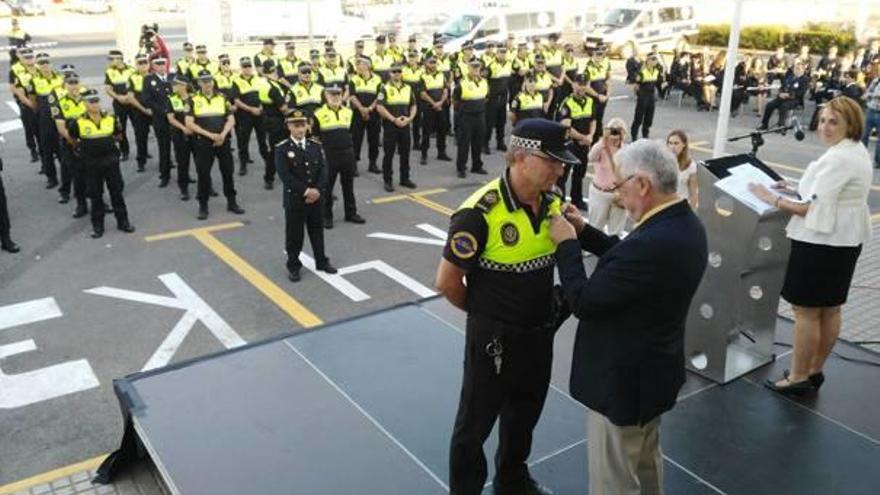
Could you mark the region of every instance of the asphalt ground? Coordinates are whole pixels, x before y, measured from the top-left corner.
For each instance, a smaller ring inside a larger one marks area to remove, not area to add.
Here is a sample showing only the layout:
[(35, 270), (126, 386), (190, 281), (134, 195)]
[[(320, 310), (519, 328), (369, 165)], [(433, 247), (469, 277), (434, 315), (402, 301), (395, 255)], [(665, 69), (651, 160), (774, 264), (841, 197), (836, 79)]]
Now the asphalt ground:
[[(243, 217), (226, 213), (223, 196), (211, 200), (212, 214), (207, 222), (196, 221), (197, 203), (179, 201), (175, 186), (159, 190), (156, 159), (149, 161), (146, 173), (136, 173), (133, 160), (123, 164), (126, 200), (136, 234), (118, 233), (113, 218), (107, 218), (107, 234), (100, 240), (89, 239), (89, 219), (71, 220), (73, 205), (58, 205), (56, 191), (47, 191), (36, 164), (30, 164), (20, 128), (6, 133), (2, 153), (13, 237), (23, 248), (20, 254), (0, 253), (0, 357), (0, 446), (0, 493), (4, 484), (108, 453), (118, 446), (122, 424), (111, 381), (149, 365), (208, 354), (244, 342), (253, 342), (285, 332), (383, 308), (430, 294), (442, 240), (436, 232), (446, 230), (449, 213), (484, 181), (503, 172), (504, 162), (499, 151), (483, 158), (490, 175), (457, 179), (453, 164), (431, 160), (427, 166), (419, 166), (417, 152), (410, 155), (417, 191), (383, 192), (381, 178), (365, 172), (355, 181), (358, 210), (369, 222), (361, 226), (342, 222), (342, 204), (336, 203), (337, 226), (325, 233), (328, 255), (344, 276), (328, 280), (306, 269), (301, 283), (293, 284), (286, 279), (281, 190), (265, 191), (262, 187), (262, 164), (253, 142), (250, 155), (258, 160), (245, 178), (235, 177), (241, 205), (248, 211)], [(651, 137), (662, 138), (674, 127), (689, 133), (698, 160), (708, 158), (718, 113), (698, 113), (690, 100), (679, 109), (672, 100), (659, 104)], [(813, 133), (799, 143), (791, 136), (769, 136), (759, 155), (773, 164), (781, 174), (797, 179), (806, 165), (824, 150)], [(619, 82), (606, 117), (632, 118), (634, 102)], [(757, 120), (747, 112), (731, 121), (730, 136), (750, 131)], [(0, 104), (0, 122), (16, 119), (12, 107)], [(567, 390), (567, 370), (559, 364), (554, 380)], [(747, 142), (728, 145), (728, 153), (748, 151)], [(873, 209), (880, 212), (880, 198), (875, 187), (870, 200)], [(556, 355), (570, 354), (570, 339), (566, 339)], [(156, 144), (151, 140), (150, 152), (157, 156)], [(214, 180), (219, 190), (220, 177), (215, 169)]]

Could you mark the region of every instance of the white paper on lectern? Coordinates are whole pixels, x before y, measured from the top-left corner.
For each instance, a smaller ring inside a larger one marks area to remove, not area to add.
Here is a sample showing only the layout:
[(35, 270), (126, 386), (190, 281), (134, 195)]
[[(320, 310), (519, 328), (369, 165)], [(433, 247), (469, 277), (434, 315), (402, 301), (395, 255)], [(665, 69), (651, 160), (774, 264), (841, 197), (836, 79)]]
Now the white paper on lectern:
[(734, 167), (728, 169), (729, 176), (716, 182), (713, 185), (741, 202), (760, 215), (775, 208), (774, 206), (765, 202), (749, 191), (749, 184), (752, 183), (763, 185), (775, 195), (791, 199), (789, 196), (783, 195), (771, 188), (777, 181), (758, 168), (750, 164), (745, 164)]

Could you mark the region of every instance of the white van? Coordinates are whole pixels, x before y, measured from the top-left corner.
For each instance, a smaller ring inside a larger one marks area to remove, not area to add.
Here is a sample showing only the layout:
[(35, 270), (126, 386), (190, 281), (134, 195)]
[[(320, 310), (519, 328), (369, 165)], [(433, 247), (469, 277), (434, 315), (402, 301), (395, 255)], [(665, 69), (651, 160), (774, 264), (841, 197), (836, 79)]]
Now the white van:
[(608, 47), (610, 53), (628, 58), (634, 49), (644, 52), (648, 51), (653, 44), (657, 44), (660, 50), (682, 49), (685, 45), (684, 37), (698, 33), (698, 26), (694, 14), (694, 2), (663, 0), (634, 0), (609, 9), (600, 19), (594, 29), (588, 31), (583, 38), (584, 48), (589, 51), (602, 42)]
[(522, 40), (536, 36), (544, 37), (554, 32), (558, 33), (562, 31), (563, 23), (562, 16), (554, 9), (508, 10), (510, 9), (477, 11), (454, 16), (438, 30), (445, 45), (444, 50), (449, 53), (459, 50), (465, 41), (472, 41), (477, 50), (484, 49), (486, 41), (506, 42), (509, 34), (514, 34), (517, 38)]

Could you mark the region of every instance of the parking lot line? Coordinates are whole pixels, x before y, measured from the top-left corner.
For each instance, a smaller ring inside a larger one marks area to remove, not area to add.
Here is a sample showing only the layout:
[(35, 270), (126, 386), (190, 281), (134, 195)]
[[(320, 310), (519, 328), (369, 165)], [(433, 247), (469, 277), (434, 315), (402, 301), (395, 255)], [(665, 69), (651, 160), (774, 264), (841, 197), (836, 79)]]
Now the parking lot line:
[(452, 214), (455, 210), (426, 198), (425, 196), (448, 191), (443, 188), (436, 188), (423, 191), (375, 198), (370, 201), (375, 204), (380, 204), (404, 200), (412, 201), (440, 213), (448, 216)]
[(322, 324), (322, 320), (289, 294), (268, 278), (213, 235), (213, 232), (245, 226), (239, 222), (222, 224), (149, 236), (144, 239), (148, 242), (180, 238), (189, 236), (193, 237), (230, 267), (303, 327), (309, 328)]
[(6, 485), (0, 486), (0, 495), (8, 495), (19, 492), (22, 492), (39, 485), (47, 484), (53, 481), (81, 472), (95, 470), (106, 459), (107, 455), (105, 454), (81, 462), (52, 470), (15, 482)]

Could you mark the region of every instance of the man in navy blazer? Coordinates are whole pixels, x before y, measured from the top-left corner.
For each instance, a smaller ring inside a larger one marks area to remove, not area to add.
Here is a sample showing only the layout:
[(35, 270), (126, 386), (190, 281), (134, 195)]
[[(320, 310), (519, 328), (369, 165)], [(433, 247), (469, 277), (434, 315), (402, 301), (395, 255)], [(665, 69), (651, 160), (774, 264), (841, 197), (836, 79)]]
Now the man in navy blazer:
[[(614, 190), (636, 226), (624, 240), (609, 236), (585, 223), (575, 207), (566, 207), (563, 215), (551, 219), (551, 236), (557, 244), (557, 264), (564, 295), (579, 323), (573, 354), (570, 388), (572, 396), (590, 409), (587, 417), (590, 494), (662, 494), (663, 476), (659, 434), (660, 415), (674, 406), (678, 392), (685, 380), (684, 361), (684, 329), (689, 306), (704, 273), (707, 260), (707, 242), (704, 227), (687, 202), (676, 195), (678, 171), (675, 157), (659, 142), (640, 140), (622, 149), (614, 156), (619, 168)], [(596, 268), (588, 279), (583, 265), (581, 249), (600, 256)]]

